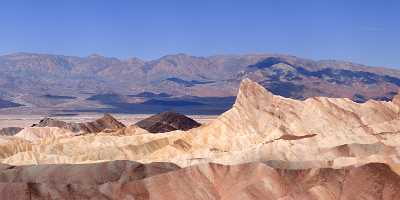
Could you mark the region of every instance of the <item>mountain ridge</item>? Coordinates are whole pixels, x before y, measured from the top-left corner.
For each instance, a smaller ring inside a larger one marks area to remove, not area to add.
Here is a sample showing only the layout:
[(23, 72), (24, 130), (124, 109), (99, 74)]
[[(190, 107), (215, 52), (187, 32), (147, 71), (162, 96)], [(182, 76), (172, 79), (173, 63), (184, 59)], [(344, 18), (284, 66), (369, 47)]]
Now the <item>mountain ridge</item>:
[[(316, 61), (295, 56), (280, 54), (250, 54), (234, 55), (194, 56), (186, 54), (174, 54), (147, 61), (136, 58), (121, 59), (99, 55), (93, 55), (85, 57), (30, 53), (14, 53), (0, 56), (0, 93), (5, 99), (24, 105), (33, 105), (33, 108), (42, 108), (48, 112), (52, 110), (86, 110), (89, 102), (82, 100), (89, 98), (88, 94), (104, 94), (109, 93), (131, 96), (124, 102), (116, 102), (109, 105), (101, 102), (93, 107), (99, 108), (122, 103), (126, 105), (136, 102), (167, 100), (168, 97), (154, 100), (150, 97), (134, 98), (134, 94), (149, 92), (157, 94), (162, 93), (169, 94), (170, 98), (186, 96), (211, 97), (227, 97), (235, 95), (242, 79), (249, 78), (260, 83), (275, 94), (281, 95), (292, 98), (301, 99), (314, 96), (345, 97), (361, 102), (371, 99), (390, 100), (400, 87), (400, 70), (385, 68), (377, 68), (345, 61), (329, 60)], [(46, 98), (46, 96), (70, 96), (71, 100)], [(152, 98), (162, 98), (156, 96)]]
[(170, 58), (181, 57), (189, 57), (199, 59), (227, 58), (255, 57), (282, 57), (312, 61), (320, 63), (327, 63), (334, 62), (344, 64), (357, 66), (361, 67), (376, 68), (380, 68), (388, 70), (394, 70), (399, 71), (398, 67), (394, 67), (371, 65), (364, 64), (350, 61), (346, 60), (336, 59), (316, 59), (304, 58), (288, 54), (266, 53), (255, 53), (233, 54), (218, 54), (206, 56), (197, 56), (184, 53), (167, 54), (167, 55), (152, 59), (142, 59), (138, 57), (130, 57), (124, 58), (112, 57), (104, 56), (100, 54), (94, 53), (87, 56), (79, 56), (75, 55), (73, 56), (69, 55), (57, 54), (43, 53), (21, 52), (17, 52), (13, 53), (0, 54), (0, 58), (10, 57), (25, 56), (34, 56), (41, 57), (46, 56), (50, 57), (71, 58), (79, 59), (92, 58), (101, 58), (118, 60), (123, 62), (135, 60), (136, 61), (146, 63)]

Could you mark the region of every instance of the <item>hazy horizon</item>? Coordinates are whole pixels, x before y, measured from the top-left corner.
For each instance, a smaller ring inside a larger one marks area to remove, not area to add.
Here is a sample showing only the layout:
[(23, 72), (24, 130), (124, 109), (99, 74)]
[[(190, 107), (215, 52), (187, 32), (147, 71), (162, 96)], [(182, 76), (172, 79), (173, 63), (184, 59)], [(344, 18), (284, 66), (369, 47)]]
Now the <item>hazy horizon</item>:
[(397, 54), (400, 50), (400, 23), (398, 11), (400, 7), (400, 2), (390, 0), (375, 2), (355, 1), (337, 1), (333, 2), (308, 0), (299, 2), (295, 1), (225, 1), (148, 1), (144, 2), (120, 1), (116, 2), (106, 1), (37, 1), (17, 0), (3, 3), (0, 9), (0, 21), (2, 25), (0, 54), (19, 52), (27, 52), (78, 56), (83, 57), (95, 53), (111, 57), (123, 58), (136, 57), (146, 60), (156, 59), (165, 55), (181, 53), (198, 56), (204, 56), (226, 54), (242, 54), (262, 52), (292, 55), (317, 60), (333, 59), (365, 64), (371, 66), (400, 67), (400, 58)]
[(392, 69), (399, 69), (399, 67), (393, 66), (379, 66), (371, 65), (350, 60), (329, 58), (316, 59), (305, 57), (289, 54), (280, 53), (266, 52), (261, 52), (239, 53), (220, 54), (204, 55), (195, 55), (182, 52), (175, 53), (171, 54), (162, 55), (162, 56), (151, 59), (147, 59), (132, 55), (133, 56), (127, 57), (119, 57), (106, 55), (98, 53), (92, 53), (88, 55), (75, 55), (59, 54), (55, 54), (43, 52), (8, 52), (0, 54), (0, 56), (7, 56), (15, 54), (36, 54), (41, 55), (60, 56), (86, 58), (93, 56), (99, 56), (107, 58), (114, 58), (122, 61), (126, 61), (130, 59), (138, 59), (145, 62), (149, 62), (160, 59), (167, 56), (175, 56), (180, 54), (195, 57), (204, 58), (208, 58), (216, 56), (235, 56), (258, 55), (266, 55), (287, 56), (291, 56), (299, 58), (304, 59), (315, 61), (328, 61), (333, 60), (331, 61), (348, 62), (354, 64), (363, 65), (369, 67), (385, 68)]

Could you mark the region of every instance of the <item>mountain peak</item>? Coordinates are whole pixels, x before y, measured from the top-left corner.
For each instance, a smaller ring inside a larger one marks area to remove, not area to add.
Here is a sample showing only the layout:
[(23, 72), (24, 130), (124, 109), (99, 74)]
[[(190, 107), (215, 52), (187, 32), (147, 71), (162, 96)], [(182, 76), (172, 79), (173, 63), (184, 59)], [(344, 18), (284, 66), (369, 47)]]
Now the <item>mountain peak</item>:
[(193, 128), (199, 127), (201, 124), (190, 118), (182, 114), (177, 113), (169, 111), (165, 112), (163, 112), (140, 121), (135, 124), (136, 125), (150, 132), (151, 133), (159, 133), (168, 132), (176, 130), (182, 130), (186, 131)]
[(235, 105), (250, 106), (259, 104), (259, 101), (264, 101), (269, 102), (273, 99), (273, 94), (258, 83), (247, 78), (242, 80), (239, 89)]
[(95, 53), (90, 55), (89, 54), (88, 58), (103, 58), (105, 57), (99, 54)]
[(162, 57), (159, 59), (202, 59), (203, 57), (188, 55), (190, 54), (181, 53), (177, 53), (179, 54), (170, 54)]
[(138, 63), (143, 64), (146, 62), (136, 57), (132, 57), (130, 58), (129, 58), (125, 61), (128, 62), (130, 64), (137, 64)]

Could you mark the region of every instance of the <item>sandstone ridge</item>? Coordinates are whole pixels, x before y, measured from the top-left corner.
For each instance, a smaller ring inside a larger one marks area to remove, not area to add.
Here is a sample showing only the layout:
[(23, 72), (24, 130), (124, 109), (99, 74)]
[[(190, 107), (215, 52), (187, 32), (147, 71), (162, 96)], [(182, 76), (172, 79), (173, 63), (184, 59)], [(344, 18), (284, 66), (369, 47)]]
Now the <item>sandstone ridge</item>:
[(88, 134), (76, 136), (70, 136), (64, 133), (65, 137), (44, 137), (38, 141), (32, 142), (32, 138), (24, 137), (13, 138), (8, 136), (1, 139), (4, 153), (0, 155), (1, 162), (15, 165), (26, 164), (84, 163), (117, 160), (132, 160), (145, 163), (152, 162), (171, 162), (183, 167), (203, 163), (211, 162), (229, 165), (260, 161), (268, 162), (275, 167), (297, 169), (320, 167), (329, 167), (338, 168), (375, 162), (386, 163), (395, 168), (398, 164), (395, 158), (398, 154), (399, 134), (399, 107), (398, 103), (372, 100), (365, 103), (356, 103), (348, 99), (319, 97), (311, 98), (304, 100), (295, 100), (274, 95), (253, 81), (246, 79), (242, 81), (234, 107), (210, 123), (188, 131), (175, 131), (154, 135), (134, 126), (95, 134)]

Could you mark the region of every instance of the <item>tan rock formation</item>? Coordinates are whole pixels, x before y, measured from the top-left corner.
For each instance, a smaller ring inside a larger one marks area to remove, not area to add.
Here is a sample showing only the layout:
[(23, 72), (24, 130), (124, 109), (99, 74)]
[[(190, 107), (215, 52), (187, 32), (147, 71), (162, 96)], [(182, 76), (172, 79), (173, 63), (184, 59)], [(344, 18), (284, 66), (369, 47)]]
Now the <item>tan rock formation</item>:
[(374, 162), (381, 162), (396, 166), (399, 162), (397, 158), (400, 141), (400, 127), (399, 112), (400, 108), (396, 103), (371, 100), (365, 103), (356, 103), (348, 99), (328, 98), (321, 97), (308, 99), (301, 101), (275, 96), (256, 83), (247, 79), (242, 82), (236, 103), (232, 109), (223, 114), (214, 121), (206, 125), (187, 131), (176, 131), (157, 135), (149, 134), (145, 131), (134, 126), (114, 131), (107, 131), (102, 133), (70, 137), (59, 137), (45, 138), (40, 142), (33, 143), (30, 151), (20, 151), (13, 155), (6, 154), (0, 158), (3, 163), (13, 164), (78, 163), (96, 162), (114, 160), (133, 160), (146, 163), (155, 161), (164, 162), (173, 162), (183, 167), (201, 163), (213, 162), (224, 164), (238, 164), (246, 162), (262, 161), (267, 162), (274, 167), (299, 169), (314, 167), (332, 167), (337, 168)]
[(64, 129), (56, 127), (27, 127), (29, 128), (25, 128), (15, 135), (15, 137), (21, 138), (30, 141), (39, 141), (44, 139), (48, 139), (60, 137), (70, 137), (75, 135), (76, 134), (67, 129)]
[[(76, 199), (277, 199), (285, 200), (304, 199), (400, 199), (400, 162), (399, 158), (400, 138), (400, 126), (398, 96), (392, 102), (376, 101), (371, 100), (360, 104), (347, 99), (317, 97), (301, 101), (275, 96), (256, 83), (246, 79), (242, 83), (234, 107), (210, 123), (187, 131), (176, 131), (160, 134), (151, 134), (145, 130), (134, 125), (114, 130), (106, 129), (99, 133), (79, 135), (66, 129), (58, 128), (26, 128), (15, 136), (0, 136), (0, 161), (7, 165), (0, 166), (0, 199), (10, 199), (14, 194), (17, 199), (38, 199), (42, 198), (65, 199), (72, 197)], [(164, 164), (137, 164), (129, 161), (145, 163), (161, 162)]]

